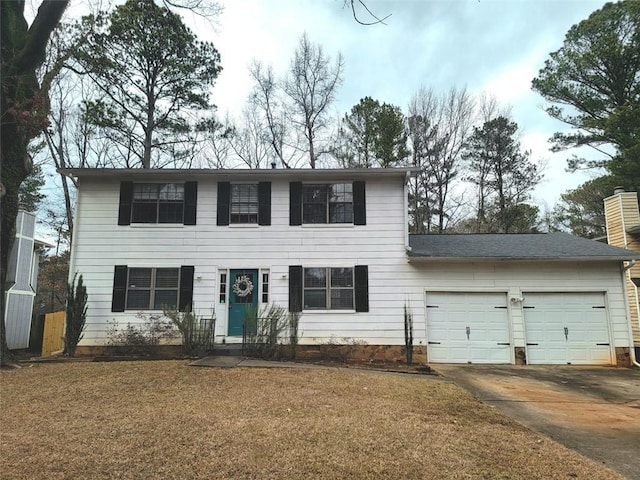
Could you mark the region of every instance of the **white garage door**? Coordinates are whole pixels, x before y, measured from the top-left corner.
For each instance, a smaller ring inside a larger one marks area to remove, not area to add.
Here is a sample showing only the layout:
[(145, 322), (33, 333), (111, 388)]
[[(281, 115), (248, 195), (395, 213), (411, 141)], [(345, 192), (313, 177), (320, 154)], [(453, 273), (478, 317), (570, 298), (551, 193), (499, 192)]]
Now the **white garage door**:
[(428, 358), (429, 362), (452, 363), (486, 363), (490, 364), (511, 363), (511, 353), (507, 299), (505, 293), (479, 293), (436, 292), (427, 294), (427, 320)]
[(576, 364), (591, 365), (612, 363), (607, 316), (604, 293), (525, 293), (523, 306), (527, 352), (527, 364)]

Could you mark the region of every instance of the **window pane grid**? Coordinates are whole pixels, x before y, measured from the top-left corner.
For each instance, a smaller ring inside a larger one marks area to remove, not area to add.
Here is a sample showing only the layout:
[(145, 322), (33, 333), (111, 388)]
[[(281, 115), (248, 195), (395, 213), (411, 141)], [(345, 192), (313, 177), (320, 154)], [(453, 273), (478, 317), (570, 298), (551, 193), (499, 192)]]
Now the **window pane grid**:
[(128, 276), (127, 290), (126, 309), (131, 310), (141, 310), (171, 308), (177, 308), (178, 302), (179, 280), (179, 269), (173, 268), (130, 268)]
[(269, 273), (263, 273), (262, 276), (262, 303), (268, 303), (269, 301)]
[(219, 302), (222, 304), (226, 303), (227, 281), (227, 274), (225, 273), (221, 273), (220, 276), (220, 287)]
[(303, 299), (304, 309), (354, 309), (354, 281), (353, 268), (305, 268), (303, 271)]
[(132, 223), (182, 223), (184, 212), (184, 184), (134, 184), (133, 189), (133, 196), (131, 220)]
[(258, 223), (258, 184), (231, 184), (230, 223)]
[(315, 224), (330, 223), (353, 223), (353, 186), (349, 183), (343, 183), (339, 184), (315, 185), (303, 185), (302, 204), (303, 223)]

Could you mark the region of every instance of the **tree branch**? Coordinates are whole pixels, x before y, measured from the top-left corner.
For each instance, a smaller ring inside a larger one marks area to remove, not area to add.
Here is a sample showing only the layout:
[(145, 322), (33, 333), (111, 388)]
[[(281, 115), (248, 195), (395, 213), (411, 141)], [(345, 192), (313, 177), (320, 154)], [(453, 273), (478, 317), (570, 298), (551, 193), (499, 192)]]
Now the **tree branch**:
[[(18, 57), (16, 63), (19, 72), (26, 72), (36, 68), (45, 60), (46, 47), (52, 31), (56, 28), (70, 0), (44, 0), (41, 5), (33, 22), (27, 33), (27, 40)], [(22, 10), (24, 7), (24, 2), (20, 2)]]

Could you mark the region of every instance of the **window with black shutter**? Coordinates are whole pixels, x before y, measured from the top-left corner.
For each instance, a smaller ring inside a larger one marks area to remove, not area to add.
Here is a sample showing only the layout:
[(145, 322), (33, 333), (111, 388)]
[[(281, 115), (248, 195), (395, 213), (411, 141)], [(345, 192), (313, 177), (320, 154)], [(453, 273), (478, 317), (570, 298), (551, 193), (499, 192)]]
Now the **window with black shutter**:
[(289, 266), (289, 297), (290, 311), (315, 310), (354, 310), (358, 312), (368, 312), (368, 266), (359, 266), (353, 267), (311, 267)]
[(343, 224), (366, 225), (366, 208), (365, 181), (357, 181), (350, 183), (303, 184), (300, 182), (290, 182), (290, 225), (315, 224)]
[(184, 311), (191, 309), (192, 299), (194, 266), (184, 266), (180, 268), (145, 268), (137, 267), (115, 266), (112, 302), (112, 312), (150, 310), (177, 309)]
[(271, 225), (271, 182), (249, 183), (240, 183), (218, 182), (218, 200), (217, 225), (222, 226), (233, 224), (248, 224)]
[(121, 182), (118, 221), (118, 225), (143, 224), (174, 224), (195, 225), (197, 205), (197, 182), (175, 183), (145, 183)]

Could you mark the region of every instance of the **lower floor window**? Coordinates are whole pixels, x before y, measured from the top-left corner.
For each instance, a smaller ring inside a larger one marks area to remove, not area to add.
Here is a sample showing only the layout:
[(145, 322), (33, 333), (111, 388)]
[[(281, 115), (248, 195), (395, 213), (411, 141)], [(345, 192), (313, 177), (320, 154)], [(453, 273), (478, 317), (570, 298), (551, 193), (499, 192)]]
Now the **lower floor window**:
[(172, 309), (176, 309), (178, 305), (179, 279), (180, 278), (179, 269), (175, 268), (129, 268), (128, 273), (126, 297), (126, 310), (140, 310), (153, 309), (158, 310), (166, 308)]
[(304, 268), (303, 273), (303, 303), (304, 309), (354, 309), (354, 281), (353, 268)]

